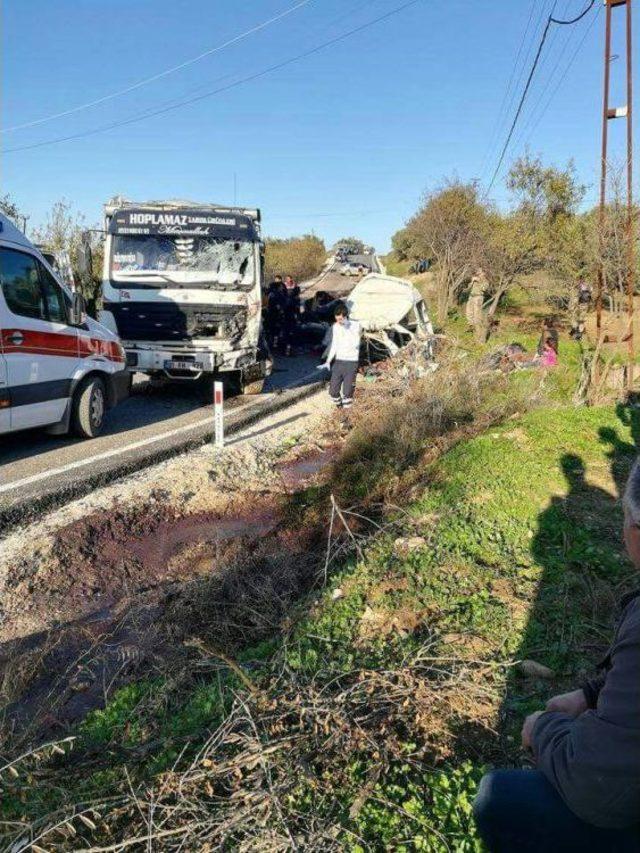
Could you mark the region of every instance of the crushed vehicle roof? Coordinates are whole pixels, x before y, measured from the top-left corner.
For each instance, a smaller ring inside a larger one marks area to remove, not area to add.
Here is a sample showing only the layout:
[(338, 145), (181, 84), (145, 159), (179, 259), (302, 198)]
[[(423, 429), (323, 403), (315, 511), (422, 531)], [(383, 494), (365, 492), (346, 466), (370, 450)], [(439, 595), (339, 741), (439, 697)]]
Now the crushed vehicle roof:
[(360, 322), (364, 331), (373, 331), (380, 330), (401, 322), (416, 305), (424, 303), (424, 299), (417, 289), (407, 280), (382, 274), (373, 273), (364, 277), (353, 289), (346, 300), (351, 315)]

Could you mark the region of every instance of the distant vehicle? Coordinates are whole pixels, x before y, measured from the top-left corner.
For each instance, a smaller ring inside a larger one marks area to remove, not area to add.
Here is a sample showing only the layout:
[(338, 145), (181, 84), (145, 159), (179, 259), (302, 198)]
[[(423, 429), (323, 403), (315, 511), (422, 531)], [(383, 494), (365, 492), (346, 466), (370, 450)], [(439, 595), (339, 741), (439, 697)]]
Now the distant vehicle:
[(340, 270), (340, 274), (344, 276), (358, 276), (362, 274), (362, 270), (360, 265), (353, 263), (345, 263)]
[(116, 336), (86, 314), (83, 297), (61, 282), (41, 253), (4, 215), (0, 214), (0, 434), (36, 427), (47, 427), (52, 434), (61, 434), (71, 431), (84, 438), (97, 436), (103, 427), (106, 411), (128, 395), (131, 377), (125, 366), (125, 353)]
[(106, 242), (104, 256), (102, 321), (122, 338), (130, 369), (147, 373), (153, 379), (198, 382), (209, 400), (212, 395), (212, 382), (223, 377), (236, 391), (249, 392), (260, 390), (265, 377), (271, 372), (271, 359), (263, 341), (262, 322), (263, 245), (260, 234), (260, 210), (178, 201), (131, 202), (119, 197), (105, 205)]

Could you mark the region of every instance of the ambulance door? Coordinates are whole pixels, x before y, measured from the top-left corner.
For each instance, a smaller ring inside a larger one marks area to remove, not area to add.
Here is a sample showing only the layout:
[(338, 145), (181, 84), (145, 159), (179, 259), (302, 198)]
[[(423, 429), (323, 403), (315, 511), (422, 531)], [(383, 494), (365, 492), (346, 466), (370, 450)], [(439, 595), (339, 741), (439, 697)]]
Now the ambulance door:
[(28, 252), (4, 247), (0, 251), (0, 283), (5, 304), (2, 337), (2, 348), (8, 371), (8, 378), (11, 390), (11, 426), (13, 430), (53, 424), (61, 420), (68, 402), (73, 377), (79, 361), (77, 329), (68, 325), (68, 311), (61, 287), (35, 256)]

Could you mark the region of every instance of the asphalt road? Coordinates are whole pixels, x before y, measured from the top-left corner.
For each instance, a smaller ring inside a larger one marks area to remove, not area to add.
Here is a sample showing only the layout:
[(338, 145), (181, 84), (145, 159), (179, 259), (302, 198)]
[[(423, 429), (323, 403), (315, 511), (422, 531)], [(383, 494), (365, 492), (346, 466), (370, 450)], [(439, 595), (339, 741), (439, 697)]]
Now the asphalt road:
[[(333, 264), (321, 273), (317, 278), (303, 286), (303, 298), (308, 297), (319, 291), (326, 291), (336, 298), (346, 295), (362, 278), (358, 276), (342, 276), (339, 271), (343, 263)], [(373, 272), (380, 272), (379, 264), (375, 255), (352, 255), (348, 257), (348, 262), (365, 264), (371, 268)]]
[[(201, 443), (213, 430), (212, 406), (203, 405), (194, 386), (176, 385), (154, 390), (143, 377), (136, 377), (132, 396), (109, 413), (105, 430), (99, 438), (84, 441), (64, 436), (50, 436), (40, 429), (2, 436), (0, 444), (0, 529), (39, 512), (42, 508), (85, 493), (94, 487)], [(280, 358), (261, 395), (231, 398), (225, 403), (225, 430), (233, 430), (297, 399), (306, 387), (318, 384), (317, 358), (301, 356), (290, 358)], [(309, 296), (321, 289), (338, 297), (348, 293), (361, 278), (339, 275), (340, 264), (331, 266), (303, 288), (303, 296)], [(376, 256), (353, 256), (348, 260), (365, 263), (378, 270)]]
[[(56, 498), (74, 496), (84, 493), (92, 486), (152, 463), (203, 441), (213, 431), (213, 407), (202, 403), (195, 388), (181, 384), (153, 390), (146, 381), (135, 382), (132, 396), (110, 412), (105, 430), (100, 437), (90, 440), (80, 440), (64, 436), (50, 436), (40, 429), (2, 436), (0, 450), (0, 530), (3, 520), (16, 521), (22, 511), (28, 515), (44, 502), (54, 503)], [(225, 430), (231, 430), (297, 398), (306, 386), (312, 388), (319, 380), (316, 358), (309, 356), (278, 358), (262, 394), (231, 398), (225, 403)]]

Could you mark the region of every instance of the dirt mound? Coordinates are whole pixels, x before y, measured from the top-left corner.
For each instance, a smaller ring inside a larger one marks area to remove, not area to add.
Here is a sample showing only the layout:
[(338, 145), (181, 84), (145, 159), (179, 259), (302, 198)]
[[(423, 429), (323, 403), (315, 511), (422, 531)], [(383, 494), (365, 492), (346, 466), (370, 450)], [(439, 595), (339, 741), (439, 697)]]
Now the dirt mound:
[(143, 506), (125, 508), (114, 505), (110, 510), (93, 513), (58, 530), (48, 553), (17, 561), (7, 573), (4, 592), (4, 623), (0, 639), (8, 640), (80, 618), (120, 600), (151, 589), (213, 571), (226, 562), (249, 541), (259, 539), (277, 526), (278, 506), (263, 507), (255, 497), (244, 495), (229, 506), (185, 515), (180, 507), (155, 497)]

